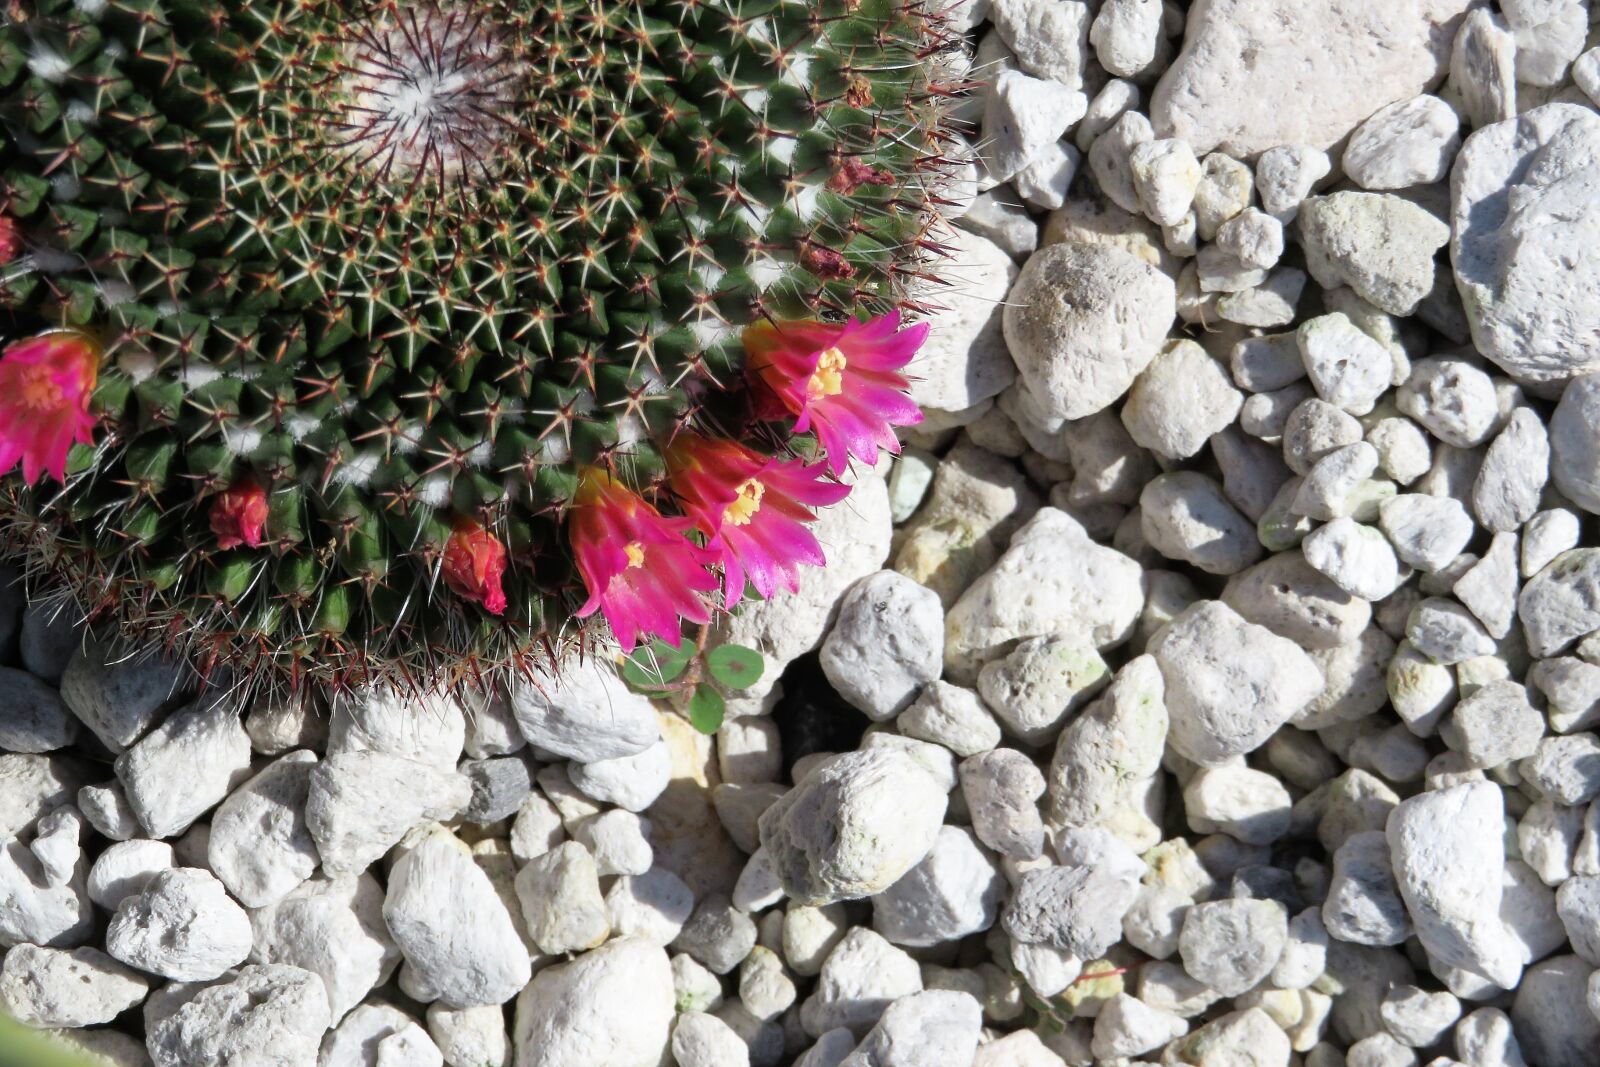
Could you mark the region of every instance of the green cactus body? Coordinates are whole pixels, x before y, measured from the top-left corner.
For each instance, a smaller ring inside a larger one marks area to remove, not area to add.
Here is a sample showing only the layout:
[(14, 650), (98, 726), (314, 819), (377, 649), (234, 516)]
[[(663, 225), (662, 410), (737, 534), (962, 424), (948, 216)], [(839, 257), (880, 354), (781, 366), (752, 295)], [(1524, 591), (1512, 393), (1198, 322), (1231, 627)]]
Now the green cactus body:
[[(945, 138), (945, 88), (930, 82), (924, 57), (947, 42), (913, 0), (423, 0), (417, 3), (281, 0), (20, 0), (0, 27), (0, 206), (19, 219), (31, 250), (22, 269), (0, 267), (0, 332), (9, 337), (66, 325), (95, 334), (105, 352), (93, 401), (102, 418), (96, 446), (74, 448), (65, 486), (0, 481), (6, 541), (26, 557), (35, 587), (70, 594), (86, 611), (248, 675), (333, 682), (456, 680), (527, 666), (585, 635), (570, 615), (582, 597), (560, 530), (579, 464), (603, 463), (647, 496), (662, 478), (657, 444), (684, 426), (744, 436), (760, 432), (741, 390), (740, 326), (764, 316), (838, 315), (900, 304), (920, 260)], [(504, 618), (436, 594), (442, 545), (463, 514), (491, 529), (510, 555)], [(265, 546), (218, 550), (206, 517), (216, 495), (247, 478), (268, 490)]]

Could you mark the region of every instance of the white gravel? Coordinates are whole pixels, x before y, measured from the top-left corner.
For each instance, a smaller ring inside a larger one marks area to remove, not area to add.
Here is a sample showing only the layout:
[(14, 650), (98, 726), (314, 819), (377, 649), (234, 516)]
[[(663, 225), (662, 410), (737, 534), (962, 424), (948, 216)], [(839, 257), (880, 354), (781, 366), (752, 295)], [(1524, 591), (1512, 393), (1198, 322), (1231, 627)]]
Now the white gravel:
[[(1588, 50), (1588, 0), (1169, 0), (962, 0), (949, 13), (974, 56), (959, 205), (939, 232), (953, 284), (914, 372), (930, 420), (815, 525), (831, 566), (726, 623), (719, 636), (760, 648), (767, 672), (712, 739), (627, 688), (603, 654), (506, 693), (420, 700), (392, 691), (241, 707), (193, 689), (180, 667), (103, 643), (0, 583), (0, 1010), (123, 1067), (241, 1063), (312, 1067), (856, 1067), (1591, 1067), (1600, 1044), (1600, 492), (1600, 50)], [(826, 705), (862, 729), (821, 744), (799, 719)]]

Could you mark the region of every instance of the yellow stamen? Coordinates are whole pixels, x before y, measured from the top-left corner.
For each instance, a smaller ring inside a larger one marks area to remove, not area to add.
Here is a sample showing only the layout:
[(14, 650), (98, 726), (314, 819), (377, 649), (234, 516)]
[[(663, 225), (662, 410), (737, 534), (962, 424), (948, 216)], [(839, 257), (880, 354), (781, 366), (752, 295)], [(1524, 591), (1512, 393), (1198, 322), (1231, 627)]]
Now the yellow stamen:
[(738, 488), (735, 500), (726, 507), (723, 518), (724, 522), (736, 526), (742, 526), (748, 524), (759, 510), (765, 490), (764, 485), (754, 477), (743, 482)]
[(819, 358), (817, 367), (807, 383), (807, 394), (809, 399), (815, 400), (840, 394), (843, 390), (843, 373), (847, 365), (846, 357), (839, 347), (830, 347), (822, 352)]
[(37, 412), (48, 412), (58, 410), (63, 404), (63, 395), (60, 386), (54, 381), (52, 368), (42, 365), (35, 365), (22, 368), (20, 387), (20, 401), (24, 407)]
[(635, 541), (626, 545), (624, 549), (628, 559), (628, 569), (641, 567), (645, 559), (645, 552), (640, 542)]

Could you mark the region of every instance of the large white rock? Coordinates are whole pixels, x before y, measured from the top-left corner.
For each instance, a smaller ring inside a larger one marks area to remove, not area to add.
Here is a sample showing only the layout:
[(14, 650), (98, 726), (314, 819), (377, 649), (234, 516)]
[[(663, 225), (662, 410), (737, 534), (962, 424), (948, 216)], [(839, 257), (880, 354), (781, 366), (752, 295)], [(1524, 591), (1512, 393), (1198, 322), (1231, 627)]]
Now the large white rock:
[(1019, 373), (1046, 416), (1059, 420), (1083, 418), (1107, 407), (1124, 394), (1158, 352), (1176, 313), (1176, 288), (1171, 278), (1131, 254), (1111, 246), (1064, 243), (1041, 249), (1028, 260), (1010, 294), (1003, 315), (1004, 335)]
[(64, 950), (21, 944), (8, 951), (0, 968), (0, 1008), (9, 1016), (32, 1027), (83, 1027), (109, 1023), (122, 1012), (142, 1002), (150, 988), (149, 979), (98, 950), (86, 947)]
[(971, 829), (942, 825), (930, 854), (873, 900), (873, 926), (892, 943), (925, 947), (987, 930), (994, 923), (1006, 884), (993, 858), (982, 848)]
[(951, 258), (939, 273), (946, 284), (931, 290), (926, 299), (938, 308), (929, 318), (931, 329), (927, 339), (905, 371), (911, 382), (911, 396), (922, 408), (957, 413), (999, 394), (1017, 375), (1005, 345), (1001, 324), (1003, 302), (1019, 271), (1009, 255), (991, 240), (961, 227), (942, 232), (941, 242), (951, 246)]
[(1556, 485), (1571, 501), (1589, 513), (1600, 513), (1600, 374), (1586, 374), (1572, 380), (1564, 390), (1549, 425), (1550, 473)]
[(385, 921), (409, 968), (408, 990), (419, 999), (457, 1008), (503, 1003), (515, 995), (531, 978), (530, 960), (507, 909), (486, 873), (474, 862), (470, 849), (440, 825), (420, 831), (391, 871), (383, 911)]
[(379, 687), (336, 699), (331, 713), (327, 754), (354, 751), (376, 751), (417, 761), (443, 769), (453, 769), (461, 756), (466, 736), (466, 718), (462, 707), (453, 697), (434, 694), (423, 696), (409, 695), (391, 687)]
[(1401, 802), (1388, 816), (1386, 830), (1395, 876), (1419, 940), (1435, 961), (1479, 974), (1505, 989), (1513, 988), (1523, 966), (1520, 950), (1507, 933), (1499, 915), (1502, 892), (1502, 879), (1483, 875), (1503, 868), (1504, 811), (1499, 785), (1480, 780), (1423, 793)]
[(582, 763), (633, 755), (649, 747), (660, 738), (660, 729), (650, 700), (628, 688), (611, 664), (594, 657), (568, 660), (559, 666), (554, 677), (513, 683), (509, 691), (510, 708), (524, 736), (535, 746)]
[(515, 1067), (658, 1067), (668, 1043), (675, 1001), (672, 971), (664, 949), (636, 938), (620, 938), (567, 963), (542, 969), (517, 999), (515, 1026)]
[(329, 1023), (325, 994), (319, 977), (307, 971), (284, 965), (251, 965), (227, 981), (201, 989), (193, 997), (150, 1027), (146, 1042), (156, 1067), (194, 1067), (199, 1064), (236, 1064), (254, 1067), (305, 1067), (314, 1062), (322, 1036)]
[(251, 755), (250, 740), (242, 725), (238, 709), (225, 702), (202, 701), (172, 715), (117, 759), (115, 766), (130, 805), (150, 837), (165, 838), (182, 834), (203, 814), (223, 800), (231, 790), (248, 776)]
[(1521, 381), (1555, 388), (1574, 377), (1600, 368), (1600, 149), (1600, 116), (1588, 107), (1554, 102), (1474, 132), (1463, 145), (1452, 175), (1453, 236), (1451, 249), (1457, 282), (1478, 351)]
[(801, 903), (815, 906), (873, 895), (886, 889), (932, 851), (948, 801), (944, 790), (910, 755), (896, 748), (873, 748), (835, 756), (769, 807), (759, 819), (760, 839), (788, 896)]
[(294, 965), (317, 974), (323, 980), (331, 1018), (336, 1024), (375, 988), (388, 980), (402, 959), (383, 919), (384, 890), (369, 873), (331, 879), (322, 875), (306, 881), (278, 902), (250, 913), (254, 942), (251, 957), (254, 962)]
[(1016, 531), (1009, 547), (994, 566), (976, 580), (950, 610), (946, 618), (945, 665), (949, 679), (964, 683), (975, 681), (980, 665), (1005, 653), (1020, 638), (1081, 630), (1098, 650), (1113, 646), (1128, 638), (1144, 604), (1143, 573), (1137, 561), (1093, 541), (1076, 520), (1056, 508), (1042, 508)]
[(245, 961), (253, 945), (250, 918), (227, 894), (222, 884), (208, 872), (191, 868), (176, 868), (156, 874), (138, 894), (125, 898), (112, 918), (106, 934), (106, 949), (111, 956), (133, 967), (182, 982), (203, 982), (218, 978), (229, 969)]
[(849, 588), (840, 602), (837, 621), (820, 648), (820, 663), (832, 686), (848, 701), (876, 722), (890, 719), (908, 706), (924, 685), (940, 677), (944, 628), (944, 612), (936, 592), (897, 572), (885, 569), (862, 579)]
[(845, 1058), (840, 1067), (919, 1067), (936, 1064), (946, 1067), (968, 1067), (974, 1057), (982, 1025), (982, 1008), (972, 994), (950, 990), (929, 990), (901, 998), (889, 1006), (855, 1051)]
[(68, 947), (80, 944), (88, 939), (94, 924), (94, 915), (85, 880), (85, 865), (80, 858), (70, 876), (54, 883), (38, 858), (19, 838), (0, 844), (0, 947), (28, 943), (56, 947)]
[(1407, 0), (1378, 4), (1365, 0), (1197, 0), (1190, 9), (1183, 49), (1157, 84), (1151, 99), (1150, 116), (1159, 136), (1184, 138), (1201, 155), (1219, 148), (1241, 158), (1251, 158), (1275, 146), (1300, 143), (1328, 151), (1381, 106), (1417, 95), (1437, 82), (1445, 73), (1455, 26), (1471, 0)]
[(424, 821), (452, 818), (471, 800), (471, 785), (464, 776), (400, 757), (369, 751), (339, 753), (317, 764), (311, 774), (305, 817), (325, 870), (334, 875), (358, 873), (381, 857), (412, 828)]
[(1222, 601), (1201, 601), (1183, 610), (1151, 642), (1149, 648), (1160, 667), (1165, 683), (1165, 701), (1170, 720), (1167, 743), (1180, 754), (1204, 766), (1219, 766), (1260, 746), (1281, 726), (1322, 691), (1325, 681), (1314, 661), (1296, 644), (1244, 619)]
[(305, 805), (309, 793), (311, 772), (318, 759), (311, 751), (296, 751), (279, 758), (234, 792), (220, 805), (211, 822), (208, 853), (210, 867), (238, 901), (253, 909), (276, 902), (313, 874), (319, 862), (316, 846), (305, 821)]

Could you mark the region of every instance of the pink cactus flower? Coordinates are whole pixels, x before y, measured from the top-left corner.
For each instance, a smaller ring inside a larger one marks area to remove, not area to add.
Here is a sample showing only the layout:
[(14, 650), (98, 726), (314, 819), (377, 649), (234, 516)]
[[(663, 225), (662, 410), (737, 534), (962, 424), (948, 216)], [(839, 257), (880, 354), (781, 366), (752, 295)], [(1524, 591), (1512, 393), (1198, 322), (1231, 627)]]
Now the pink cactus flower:
[(214, 498), (209, 515), (209, 522), (219, 548), (225, 550), (242, 545), (257, 549), (261, 546), (269, 509), (266, 491), (252, 478), (245, 478), (231, 486)]
[(923, 323), (901, 331), (899, 311), (868, 320), (831, 324), (814, 320), (757, 322), (743, 330), (743, 342), (748, 356), (747, 371), (754, 384), (765, 416), (793, 415), (795, 433), (814, 430), (823, 449), (829, 471), (837, 477), (852, 456), (874, 464), (880, 448), (896, 453), (900, 449), (892, 427), (917, 424), (923, 415), (908, 394), (909, 383), (898, 371), (910, 362), (927, 337), (928, 325)]
[(503, 544), (479, 523), (463, 516), (455, 521), (453, 531), (446, 544), (442, 562), (442, 572), (446, 585), (461, 598), (480, 604), (492, 615), (501, 616), (506, 610), (507, 602), (502, 583), (507, 564), (507, 553)]
[(742, 598), (747, 578), (763, 598), (770, 598), (778, 589), (797, 590), (799, 564), (825, 565), (824, 551), (806, 524), (815, 520), (812, 508), (836, 503), (849, 494), (849, 486), (825, 478), (823, 466), (762, 455), (733, 441), (683, 434), (675, 440), (666, 455), (671, 487), (722, 565), (724, 576), (724, 606), (731, 610)]
[(100, 348), (85, 334), (74, 329), (53, 330), (9, 345), (0, 355), (0, 473), (8, 472), (21, 463), (25, 483), (31, 486), (46, 472), (64, 483), (68, 453), (74, 443), (91, 444), (97, 420), (89, 410), (99, 368)]
[(681, 618), (700, 625), (710, 621), (710, 611), (703, 594), (716, 589), (717, 581), (707, 569), (713, 555), (687, 538), (693, 522), (689, 518), (663, 517), (652, 505), (602, 470), (588, 468), (581, 474), (567, 533), (589, 597), (576, 613), (581, 618), (600, 610), (624, 652), (631, 652), (643, 637), (657, 637), (677, 648), (681, 639)]

